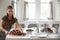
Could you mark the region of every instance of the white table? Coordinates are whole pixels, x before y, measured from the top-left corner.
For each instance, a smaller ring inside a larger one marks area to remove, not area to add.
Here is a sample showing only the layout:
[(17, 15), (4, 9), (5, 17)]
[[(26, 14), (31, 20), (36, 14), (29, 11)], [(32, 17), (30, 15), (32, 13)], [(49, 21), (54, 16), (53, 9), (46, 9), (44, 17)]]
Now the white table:
[[(60, 37), (55, 37), (56, 34), (52, 35), (54, 34), (49, 35), (51, 34), (47, 35), (48, 36), (41, 38), (43, 37), (39, 37), (39, 35), (34, 37), (32, 37), (32, 35), (20, 36), (16, 36), (8, 35), (6, 36), (6, 40), (60, 40)], [(45, 34), (44, 33), (44, 35), (45, 35)]]

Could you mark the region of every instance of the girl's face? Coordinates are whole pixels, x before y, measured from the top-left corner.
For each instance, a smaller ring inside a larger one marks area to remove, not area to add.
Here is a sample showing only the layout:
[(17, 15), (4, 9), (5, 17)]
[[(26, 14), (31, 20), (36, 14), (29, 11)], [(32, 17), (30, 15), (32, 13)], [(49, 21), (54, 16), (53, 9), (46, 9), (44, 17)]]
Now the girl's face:
[(11, 9), (7, 9), (7, 14), (11, 17), (13, 14), (13, 10)]

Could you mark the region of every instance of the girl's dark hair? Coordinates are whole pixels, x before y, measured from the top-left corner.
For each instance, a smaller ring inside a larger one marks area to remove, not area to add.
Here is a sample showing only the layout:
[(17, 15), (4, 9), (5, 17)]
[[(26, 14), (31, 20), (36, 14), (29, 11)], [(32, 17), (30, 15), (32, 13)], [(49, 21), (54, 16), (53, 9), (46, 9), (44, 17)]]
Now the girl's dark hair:
[(9, 5), (7, 8), (8, 9), (13, 9), (13, 7)]
[[(9, 5), (7, 8), (8, 9), (13, 9), (13, 7)], [(9, 16), (7, 12), (7, 18)], [(13, 14), (12, 17), (13, 18), (14, 18)]]

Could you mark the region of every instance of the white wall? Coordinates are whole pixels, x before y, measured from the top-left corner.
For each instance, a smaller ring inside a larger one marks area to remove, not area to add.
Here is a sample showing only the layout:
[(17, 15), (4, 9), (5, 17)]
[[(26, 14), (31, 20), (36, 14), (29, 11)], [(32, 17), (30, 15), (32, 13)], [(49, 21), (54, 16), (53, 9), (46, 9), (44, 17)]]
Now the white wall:
[(6, 13), (6, 9), (8, 5), (11, 5), (11, 0), (0, 0), (0, 20)]

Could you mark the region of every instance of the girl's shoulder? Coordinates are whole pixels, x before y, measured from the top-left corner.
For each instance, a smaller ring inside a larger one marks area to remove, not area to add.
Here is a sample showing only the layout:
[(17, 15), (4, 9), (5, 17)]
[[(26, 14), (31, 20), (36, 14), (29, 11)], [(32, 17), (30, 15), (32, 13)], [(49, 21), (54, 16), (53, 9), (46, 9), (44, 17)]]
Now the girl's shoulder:
[(13, 22), (16, 22), (17, 20), (17, 18), (13, 18)]
[(8, 16), (5, 16), (1, 18), (3, 19), (1, 20), (6, 21), (7, 17)]

